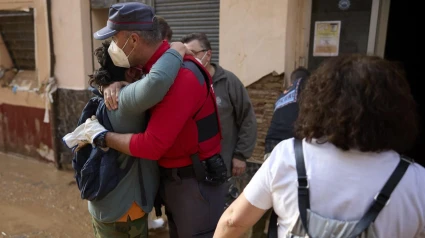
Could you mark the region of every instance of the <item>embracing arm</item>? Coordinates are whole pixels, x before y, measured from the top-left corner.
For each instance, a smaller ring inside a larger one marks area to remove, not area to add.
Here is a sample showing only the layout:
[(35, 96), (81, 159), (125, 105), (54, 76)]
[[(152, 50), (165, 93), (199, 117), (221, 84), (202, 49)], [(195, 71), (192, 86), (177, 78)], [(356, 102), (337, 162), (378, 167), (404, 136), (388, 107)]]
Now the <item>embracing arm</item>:
[[(126, 90), (131, 91), (126, 93), (128, 98), (121, 99), (120, 92), (121, 88), (129, 84), (124, 81), (116, 82), (104, 88), (103, 93), (106, 105), (109, 110), (114, 110), (118, 109), (118, 100), (127, 100), (131, 102), (140, 102), (140, 99), (146, 103), (145, 107), (149, 108), (159, 102), (164, 96), (174, 81), (182, 62), (182, 57), (186, 54), (194, 54), (189, 51), (183, 43), (179, 42), (173, 42), (170, 49), (161, 57), (153, 67), (150, 72), (143, 80), (143, 82), (138, 81), (136, 84), (141, 84), (136, 87), (133, 84), (133, 86)], [(134, 93), (137, 87), (137, 91), (147, 93), (140, 95)], [(141, 98), (130, 98), (135, 95), (143, 97)], [(151, 97), (156, 90), (160, 90), (156, 93)], [(144, 101), (147, 97), (149, 101)]]
[[(157, 62), (152, 68), (149, 74), (145, 78), (127, 86), (120, 92), (120, 105), (117, 111), (113, 111), (110, 113), (118, 113), (127, 112), (126, 114), (132, 114), (135, 112), (144, 112), (162, 100), (173, 83), (175, 78), (177, 75), (182, 62), (182, 57), (175, 49), (169, 49)], [(126, 154), (131, 155), (129, 148), (129, 146), (132, 134), (127, 134), (107, 133), (105, 137), (106, 144), (110, 147)]]
[(144, 78), (136, 82), (125, 87), (121, 92), (119, 96), (120, 105), (118, 109), (126, 111), (126, 110), (144, 112), (162, 100), (173, 83), (182, 63), (182, 57), (175, 49), (169, 49), (155, 64), (148, 75)]
[(203, 94), (202, 90), (205, 90), (205, 86), (200, 85), (195, 75), (190, 70), (183, 70), (179, 77), (183, 78), (178, 79), (162, 101), (152, 109), (150, 121), (145, 132), (137, 134), (120, 134), (108, 132), (105, 139), (107, 146), (123, 153), (142, 158), (153, 160), (158, 160), (174, 144), (177, 137), (189, 119), (199, 106), (199, 99)]

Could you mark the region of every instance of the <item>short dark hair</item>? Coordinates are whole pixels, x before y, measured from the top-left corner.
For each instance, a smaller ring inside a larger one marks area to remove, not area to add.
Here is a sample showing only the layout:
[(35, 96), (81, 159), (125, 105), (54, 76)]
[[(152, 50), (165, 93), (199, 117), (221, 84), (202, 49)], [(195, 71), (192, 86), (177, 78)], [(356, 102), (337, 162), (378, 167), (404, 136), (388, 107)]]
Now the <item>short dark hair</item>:
[(300, 97), (299, 106), (299, 115), (295, 125), (295, 131), (298, 138), (305, 138), (308, 142), (315, 138), (323, 142), (328, 141), (343, 150), (356, 149), (365, 152), (379, 152), (387, 150), (394, 150), (400, 153), (405, 152), (413, 146), (418, 135), (419, 127), (418, 121), (417, 106), (412, 96), (404, 71), (390, 62), (379, 57), (355, 54), (333, 57), (325, 61), (310, 77), (303, 92)]
[(121, 81), (125, 80), (125, 73), (127, 69), (122, 67), (115, 66), (108, 52), (109, 44), (110, 46), (110, 41), (104, 41), (101, 46), (95, 49), (94, 53), (101, 67), (93, 72), (93, 74), (89, 75), (89, 85), (93, 87), (97, 87), (101, 86), (102, 87), (107, 86), (117, 81)]
[(152, 26), (152, 30), (146, 31), (129, 31), (129, 35), (133, 32), (137, 34), (142, 38), (143, 38), (145, 42), (149, 45), (154, 45), (162, 41), (163, 40), (160, 27), (159, 20), (155, 17), (154, 16)]
[(309, 77), (311, 73), (310, 72), (307, 68), (301, 66), (297, 68), (291, 73), (290, 80), (292, 84), (298, 79), (300, 78), (304, 79)]
[(300, 81), (298, 88), (298, 92), (301, 93), (305, 87), (306, 84), (311, 73), (310, 72), (307, 68), (300, 66), (293, 71), (290, 77), (291, 83), (291, 85), (294, 85), (297, 80), (301, 80)]
[(198, 40), (200, 43), (202, 48), (208, 50), (212, 50), (210, 42), (208, 39), (207, 35), (204, 33), (190, 33), (182, 38), (181, 41), (183, 43), (188, 43), (194, 40)]
[(156, 17), (158, 20), (160, 30), (162, 39), (166, 39), (167, 41), (171, 41), (173, 33), (173, 32), (166, 20), (162, 17), (160, 16), (156, 16)]

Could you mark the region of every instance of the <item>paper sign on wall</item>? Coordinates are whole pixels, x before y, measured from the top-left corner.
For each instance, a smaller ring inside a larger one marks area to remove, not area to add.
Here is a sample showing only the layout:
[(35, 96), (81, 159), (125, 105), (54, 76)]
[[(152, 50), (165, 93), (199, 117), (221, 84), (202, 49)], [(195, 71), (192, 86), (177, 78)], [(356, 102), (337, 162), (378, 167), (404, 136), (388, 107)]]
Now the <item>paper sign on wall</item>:
[(313, 52), (313, 56), (338, 56), (339, 50), (339, 41), (340, 37), (341, 21), (315, 21), (314, 41)]

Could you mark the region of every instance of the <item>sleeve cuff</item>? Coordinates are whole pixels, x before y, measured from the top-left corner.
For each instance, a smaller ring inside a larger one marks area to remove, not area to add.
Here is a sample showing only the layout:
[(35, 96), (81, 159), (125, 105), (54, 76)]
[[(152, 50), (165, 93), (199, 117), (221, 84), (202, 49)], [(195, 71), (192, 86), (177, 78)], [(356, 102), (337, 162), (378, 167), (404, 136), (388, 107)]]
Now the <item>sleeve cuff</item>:
[(240, 154), (233, 154), (233, 158), (235, 158), (242, 161), (246, 161), (248, 159), (246, 158)]
[(135, 156), (140, 151), (136, 150), (138, 149), (138, 134), (133, 134), (131, 137), (129, 145), (129, 151), (131, 155), (131, 156)]

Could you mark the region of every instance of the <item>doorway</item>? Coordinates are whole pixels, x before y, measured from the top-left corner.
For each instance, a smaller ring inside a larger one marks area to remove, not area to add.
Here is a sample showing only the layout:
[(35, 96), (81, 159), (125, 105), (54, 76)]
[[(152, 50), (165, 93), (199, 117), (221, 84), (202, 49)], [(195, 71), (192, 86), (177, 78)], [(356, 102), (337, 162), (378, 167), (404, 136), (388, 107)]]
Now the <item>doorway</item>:
[[(339, 54), (350, 53), (370, 53), (381, 56), (391, 61), (398, 62), (404, 69), (414, 98), (417, 103), (419, 112), (421, 129), (419, 137), (415, 145), (406, 155), (412, 158), (421, 165), (425, 166), (425, 159), (422, 159), (422, 148), (425, 148), (425, 102), (425, 94), (422, 90), (420, 83), (422, 79), (420, 72), (420, 62), (419, 57), (421, 50), (421, 46), (419, 43), (419, 33), (423, 28), (421, 24), (421, 8), (411, 2), (404, 0), (360, 0), (356, 1), (350, 0), (304, 0), (311, 4), (306, 4), (304, 9), (310, 13), (311, 18), (308, 19), (309, 25), (307, 32), (307, 37), (308, 53), (304, 56), (307, 60), (307, 66), (309, 70), (315, 70), (319, 64), (330, 56), (315, 55), (314, 41), (315, 37), (316, 23), (328, 23), (330, 29), (335, 22), (340, 25), (339, 40), (339, 47), (337, 50)], [(326, 41), (326, 34), (324, 38)]]
[(397, 0), (391, 0), (389, 13), (387, 33), (384, 57), (389, 60), (400, 63), (406, 72), (406, 75), (410, 85), (415, 101), (417, 102), (420, 115), (421, 129), (420, 135), (415, 146), (405, 155), (411, 157), (424, 166), (425, 162), (423, 158), (423, 148), (425, 148), (424, 119), (425, 113), (425, 104), (420, 102), (424, 102), (424, 93), (421, 88), (420, 83), (422, 79), (420, 72), (420, 61), (417, 56), (419, 53), (421, 47), (419, 43), (419, 32), (423, 27), (420, 23), (421, 12), (419, 12), (421, 8), (409, 1)]
[(331, 57), (343, 54), (358, 53), (367, 53), (368, 49), (369, 38), (371, 27), (371, 19), (373, 11), (373, 5), (378, 0), (312, 0), (311, 9), (310, 34), (308, 60), (308, 70), (314, 70), (325, 60)]

